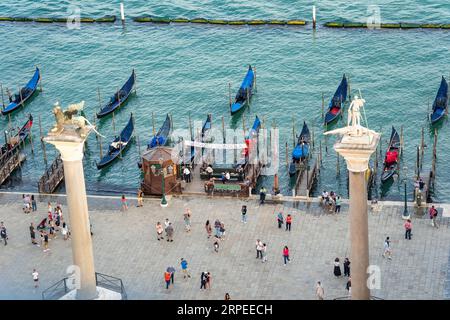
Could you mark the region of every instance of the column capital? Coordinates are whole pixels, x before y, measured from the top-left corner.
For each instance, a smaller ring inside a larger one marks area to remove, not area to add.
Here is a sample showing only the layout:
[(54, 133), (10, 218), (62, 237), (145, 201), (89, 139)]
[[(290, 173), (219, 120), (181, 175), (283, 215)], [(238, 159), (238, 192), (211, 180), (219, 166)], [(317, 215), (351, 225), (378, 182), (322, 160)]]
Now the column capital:
[(84, 140), (80, 141), (81, 142), (72, 141), (52, 140), (47, 137), (43, 139), (46, 142), (54, 145), (58, 150), (61, 154), (61, 159), (64, 161), (81, 161), (83, 158), (83, 154)]
[(380, 134), (373, 134), (369, 135), (364, 135), (359, 137), (345, 136), (333, 146), (336, 152), (343, 156), (346, 161), (347, 165), (347, 169), (351, 172), (364, 172), (368, 169), (368, 165), (371, 154), (376, 150), (380, 138)]

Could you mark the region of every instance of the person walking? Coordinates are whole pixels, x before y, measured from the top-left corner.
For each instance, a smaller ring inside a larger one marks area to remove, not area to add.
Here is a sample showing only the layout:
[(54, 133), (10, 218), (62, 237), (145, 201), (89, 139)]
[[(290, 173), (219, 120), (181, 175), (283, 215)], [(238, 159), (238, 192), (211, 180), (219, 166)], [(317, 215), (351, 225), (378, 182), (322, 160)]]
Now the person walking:
[(173, 285), (174, 283), (174, 278), (175, 268), (173, 266), (169, 266), (167, 269), (167, 273), (168, 271), (171, 275), (171, 281)]
[(387, 237), (384, 242), (384, 251), (382, 256), (385, 258), (387, 256), (391, 261), (392, 257), (391, 258), (392, 253), (390, 243), (390, 237)]
[(438, 217), (438, 212), (434, 205), (431, 205), (433, 206), (429, 209), (429, 213), (431, 221), (431, 225), (436, 228), (439, 228), (439, 226), (436, 221), (437, 215)]
[(247, 222), (247, 206), (245, 205), (243, 205), (241, 209), (242, 218), (242, 222), (245, 223)]
[(186, 232), (190, 232), (191, 230), (191, 224), (190, 220), (191, 216), (191, 212), (190, 209), (186, 208), (185, 211), (184, 216), (183, 214), (185, 226)]
[(186, 260), (183, 258), (181, 258), (181, 263), (180, 263), (183, 274), (183, 276), (186, 280), (186, 277), (191, 278), (190, 274), (187, 268), (188, 268), (188, 264)]
[(218, 252), (219, 248), (219, 244), (218, 240), (215, 240), (213, 244), (214, 250), (216, 252)]
[(163, 228), (161, 223), (159, 222), (157, 222), (156, 227), (157, 236), (157, 240), (160, 241), (162, 239), (164, 239), (163, 234), (164, 229)]
[(44, 248), (43, 252), (46, 252), (50, 250), (48, 247), (49, 237), (47, 233), (48, 232), (44, 232)]
[(36, 235), (35, 234), (35, 228), (33, 223), (31, 223), (29, 228), (30, 232), (31, 242), (33, 245), (37, 245), (37, 243), (35, 239)]
[(221, 240), (225, 240), (225, 230), (226, 232), (224, 225), (223, 221), (222, 223), (221, 221), (220, 228), (220, 238)]
[(215, 236), (216, 238), (220, 238), (220, 230), (221, 224), (219, 220), (217, 218), (214, 224), (215, 232)]
[(292, 217), (289, 213), (286, 218), (286, 228), (285, 230), (290, 232), (291, 230)]
[(260, 258), (260, 259), (264, 258), (262, 256), (263, 245), (261, 241), (259, 240), (261, 239), (257, 239), (256, 242), (256, 250), (257, 256), (256, 254), (256, 259)]
[(137, 200), (138, 202), (137, 207), (143, 207), (143, 198), (144, 194), (142, 190), (139, 187), (137, 194)]
[(278, 228), (282, 229), (281, 228), (284, 222), (284, 220), (282, 212), (280, 211), (277, 216)]
[(337, 213), (335, 214), (340, 213), (341, 205), (342, 201), (340, 196), (336, 196), (335, 203), (335, 213)]
[(350, 276), (346, 284), (346, 290), (348, 291), (348, 295), (351, 296), (351, 278)]
[(405, 239), (411, 240), (411, 235), (412, 227), (411, 220), (409, 219), (405, 222), (404, 226), (405, 230)]
[(334, 261), (334, 270), (333, 272), (336, 277), (340, 277), (342, 274), (341, 275), (340, 261), (338, 257), (336, 257), (336, 259)]
[(166, 229), (166, 234), (168, 243), (169, 242), (173, 242), (173, 237), (174, 229), (171, 222), (170, 224), (169, 222), (169, 224)]
[(320, 300), (324, 300), (324, 289), (320, 281), (318, 281), (316, 285), (316, 295), (319, 301)]
[(33, 213), (35, 211), (37, 211), (37, 203), (35, 199), (35, 196), (33, 195), (31, 195), (31, 201), (32, 209)]
[(343, 264), (344, 268), (344, 276), (350, 277), (350, 262), (348, 258), (346, 257)]
[(127, 211), (128, 209), (128, 205), (127, 200), (124, 194), (122, 194), (121, 199), (121, 210), (123, 211)]
[(262, 256), (263, 256), (262, 261), (262, 263), (267, 262), (267, 248), (266, 243), (263, 243)]
[(212, 280), (212, 276), (210, 272), (207, 272), (206, 276), (206, 280), (205, 289), (211, 289)]
[(187, 168), (189, 167), (185, 167), (183, 170), (183, 173), (186, 183), (190, 183), (191, 181), (191, 173), (189, 169)]
[(166, 272), (164, 274), (164, 278), (166, 285), (166, 289), (169, 289), (170, 284), (171, 280), (171, 273), (166, 270)]
[(208, 272), (202, 272), (201, 277), (201, 283), (200, 290), (202, 289), (206, 289), (207, 273)]
[(39, 286), (39, 274), (36, 269), (33, 269), (32, 275), (34, 286), (34, 288), (38, 288)]
[(4, 244), (6, 247), (8, 238), (6, 227), (4, 226), (4, 222), (0, 222), (0, 236), (3, 241), (4, 241)]
[(265, 187), (263, 185), (260, 190), (260, 205), (263, 205), (265, 201), (267, 191)]
[(170, 222), (168, 218), (166, 218), (164, 224), (165, 224), (165, 228), (167, 228), (169, 226)]
[(289, 249), (286, 245), (283, 249), (284, 267), (285, 265), (286, 267), (286, 261), (289, 261), (289, 263), (291, 262), (289, 256)]
[(209, 239), (211, 237), (212, 233), (212, 228), (209, 220), (207, 220), (205, 224), (205, 228), (207, 233), (207, 238)]
[(68, 225), (63, 221), (61, 233), (62, 233), (64, 240), (67, 240), (69, 237), (70, 231), (69, 233)]

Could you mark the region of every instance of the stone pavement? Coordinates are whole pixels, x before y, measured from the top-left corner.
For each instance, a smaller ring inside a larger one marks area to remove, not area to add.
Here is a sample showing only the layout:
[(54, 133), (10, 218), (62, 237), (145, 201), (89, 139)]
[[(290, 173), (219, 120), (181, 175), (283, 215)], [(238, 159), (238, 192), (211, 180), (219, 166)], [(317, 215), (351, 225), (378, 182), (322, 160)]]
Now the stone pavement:
[[(120, 199), (89, 199), (93, 236), (96, 271), (123, 279), (129, 299), (223, 299), (226, 292), (234, 299), (315, 299), (315, 284), (318, 279), (323, 283), (326, 299), (347, 296), (345, 277), (335, 278), (333, 274), (333, 259), (349, 257), (348, 207), (344, 205), (340, 215), (326, 214), (317, 203), (297, 203), (293, 209), (292, 203), (285, 206), (268, 204), (261, 206), (254, 200), (191, 198), (172, 198), (168, 208), (162, 209), (156, 200), (146, 200), (144, 208), (136, 208), (133, 200), (128, 212), (120, 212)], [(385, 299), (444, 299), (450, 248), (450, 236), (448, 218), (439, 217), (440, 229), (433, 229), (428, 218), (413, 218), (413, 237), (411, 241), (404, 240), (404, 234), (401, 204), (382, 205), (380, 212), (369, 214), (370, 244), (370, 263), (381, 268), (381, 289), (372, 290), (372, 295)], [(29, 215), (22, 214), (20, 195), (0, 195), (0, 220), (4, 221), (9, 233), (8, 246), (0, 245), (0, 299), (41, 299), (41, 292), (64, 277), (66, 268), (72, 263), (70, 240), (65, 241), (59, 236), (50, 242), (51, 251), (43, 254), (42, 249), (31, 244), (28, 227), (30, 222), (37, 223), (46, 216), (46, 202), (38, 202), (38, 211)], [(217, 218), (225, 223), (226, 240), (220, 242), (219, 254), (213, 251), (213, 241), (207, 239), (204, 225), (207, 218), (213, 223)], [(163, 222), (167, 216), (175, 227), (174, 242), (157, 241), (155, 227), (157, 221)], [(294, 216), (291, 233), (277, 227), (275, 213), (279, 208)], [(255, 242), (258, 237), (268, 245), (268, 263), (256, 259)], [(165, 289), (163, 274), (166, 268), (172, 265), (176, 268), (175, 285), (168, 290)], [(212, 289), (200, 292), (200, 273), (209, 270), (212, 274)], [(386, 236), (392, 237), (393, 261), (382, 258), (383, 243)], [(183, 214), (185, 206), (192, 210), (192, 231), (188, 234), (184, 229)], [(187, 259), (192, 279), (182, 279), (179, 263), (182, 257)], [(284, 245), (289, 245), (292, 263), (283, 266), (282, 249)], [(33, 267), (40, 273), (40, 287), (34, 291), (31, 274)], [(248, 206), (248, 224), (241, 223), (240, 207), (244, 204)], [(63, 206), (63, 214), (68, 215), (67, 208)]]

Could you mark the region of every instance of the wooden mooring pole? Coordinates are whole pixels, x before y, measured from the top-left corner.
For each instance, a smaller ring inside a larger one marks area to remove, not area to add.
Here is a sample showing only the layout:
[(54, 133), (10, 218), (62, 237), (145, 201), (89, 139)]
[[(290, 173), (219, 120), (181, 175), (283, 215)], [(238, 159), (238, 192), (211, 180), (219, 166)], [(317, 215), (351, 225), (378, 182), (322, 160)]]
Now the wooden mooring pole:
[(41, 120), (41, 116), (39, 114), (38, 123), (39, 121), (40, 138), (42, 148), (43, 152), (44, 164), (45, 162), (46, 170), (48, 165), (47, 160), (46, 149), (46, 145), (43, 139), (44, 138), (43, 135)]
[(293, 146), (294, 148), (296, 144), (295, 129), (295, 119), (296, 118), (292, 117), (292, 134), (293, 142)]
[(424, 140), (424, 127), (422, 127), (421, 130), (421, 155), (420, 164), (420, 168), (422, 171), (422, 167), (424, 155), (424, 149), (425, 145)]
[(324, 93), (322, 93), (322, 106), (321, 111), (322, 121), (324, 118), (324, 105), (325, 107)]
[(289, 155), (288, 146), (288, 142), (286, 141), (285, 150), (286, 150), (285, 159), (286, 157), (285, 163), (286, 161), (286, 167), (289, 168)]

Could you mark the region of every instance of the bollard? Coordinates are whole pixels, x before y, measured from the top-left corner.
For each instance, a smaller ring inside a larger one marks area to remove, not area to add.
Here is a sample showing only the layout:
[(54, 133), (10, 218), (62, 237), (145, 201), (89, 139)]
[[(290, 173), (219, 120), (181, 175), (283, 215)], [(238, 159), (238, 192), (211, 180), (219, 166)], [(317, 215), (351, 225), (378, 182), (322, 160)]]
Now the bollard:
[(120, 4), (120, 10), (122, 25), (125, 26), (125, 21), (124, 6), (122, 2)]
[(313, 13), (312, 11), (313, 17), (313, 29), (316, 29), (316, 8), (314, 4), (313, 9)]

